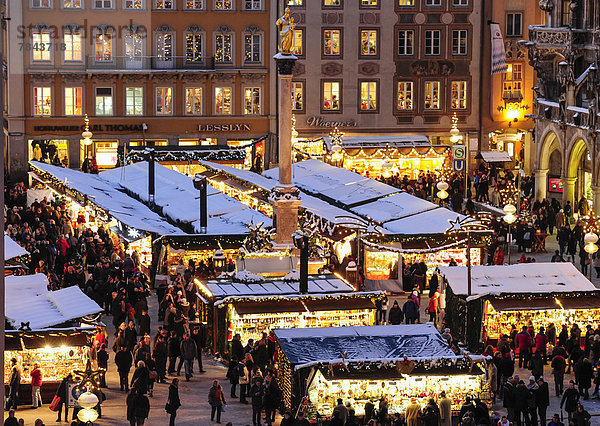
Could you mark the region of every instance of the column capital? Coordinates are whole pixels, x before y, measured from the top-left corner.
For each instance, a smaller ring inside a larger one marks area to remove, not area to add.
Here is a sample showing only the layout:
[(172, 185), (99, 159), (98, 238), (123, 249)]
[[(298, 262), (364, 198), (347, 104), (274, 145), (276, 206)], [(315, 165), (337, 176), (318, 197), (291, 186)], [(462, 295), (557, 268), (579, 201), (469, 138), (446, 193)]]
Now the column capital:
[(561, 177), (561, 181), (562, 180), (564, 185), (574, 185), (577, 179), (576, 177)]
[(540, 176), (547, 175), (549, 171), (549, 169), (537, 169), (533, 171), (537, 177), (538, 174)]
[(278, 72), (280, 76), (291, 76), (293, 71), (294, 66), (298, 58), (293, 55), (287, 55), (280, 53), (278, 53), (272, 57), (276, 60), (277, 68)]

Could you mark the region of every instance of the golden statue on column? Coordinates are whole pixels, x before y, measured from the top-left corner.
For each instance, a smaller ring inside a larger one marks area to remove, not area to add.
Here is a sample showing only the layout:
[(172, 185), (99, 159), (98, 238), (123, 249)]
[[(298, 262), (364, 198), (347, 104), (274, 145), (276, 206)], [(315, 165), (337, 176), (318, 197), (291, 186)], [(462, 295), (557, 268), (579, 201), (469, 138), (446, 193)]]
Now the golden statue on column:
[(290, 9), (286, 8), (283, 16), (276, 21), (276, 25), (279, 31), (280, 37), (280, 43), (278, 47), (279, 52), (286, 55), (293, 55), (292, 51), (294, 42), (294, 30), (296, 26), (294, 22), (294, 18), (290, 16)]

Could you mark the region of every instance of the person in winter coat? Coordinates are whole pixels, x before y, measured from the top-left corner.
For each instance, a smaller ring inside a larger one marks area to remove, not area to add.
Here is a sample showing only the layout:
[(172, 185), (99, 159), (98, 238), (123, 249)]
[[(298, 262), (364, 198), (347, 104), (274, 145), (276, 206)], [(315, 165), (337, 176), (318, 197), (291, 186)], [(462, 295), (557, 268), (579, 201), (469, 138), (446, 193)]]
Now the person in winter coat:
[(405, 415), (406, 426), (419, 426), (419, 419), (421, 415), (421, 406), (417, 402), (416, 398), (411, 398), (411, 403), (407, 406), (406, 410)]
[(149, 371), (144, 361), (138, 361), (137, 366), (132, 376), (130, 387), (140, 389), (145, 393), (147, 392), (150, 380), (149, 375)]
[(487, 362), (487, 367), (488, 385), (492, 393), (492, 403), (495, 403), (496, 393), (498, 386), (498, 371), (496, 366), (492, 359)]
[(440, 421), (440, 412), (438, 407), (433, 398), (430, 398), (427, 405), (425, 407), (422, 412), (421, 420), (422, 420), (425, 426), (438, 426)]
[(510, 421), (514, 421), (515, 417), (515, 380), (513, 377), (509, 377), (504, 386), (502, 390), (503, 398), (503, 406), (507, 411), (507, 416)]
[(245, 354), (245, 358), (242, 362), (238, 363), (238, 379), (240, 386), (240, 403), (247, 404), (248, 402), (246, 398), (248, 396), (250, 387), (250, 370), (247, 366), (247, 359), (252, 356), (249, 353)]
[(549, 338), (545, 333), (544, 327), (540, 327), (539, 331), (535, 338), (535, 352), (537, 353), (539, 352), (542, 356), (543, 362), (545, 366), (547, 363), (546, 347), (549, 342)]
[(564, 387), (564, 377), (566, 366), (566, 360), (562, 355), (558, 354), (553, 357), (551, 363), (552, 373), (554, 377), (555, 383), (555, 393), (557, 397), (563, 393)]
[[(193, 362), (198, 353), (196, 345), (192, 339), (190, 338), (189, 334), (186, 334), (181, 342), (180, 347), (180, 353), (182, 358), (184, 362), (186, 381), (189, 381), (192, 376), (191, 370), (193, 365)], [(235, 392), (235, 389), (232, 390)]]
[(138, 321), (139, 327), (139, 334), (137, 335), (143, 336), (147, 334), (149, 335), (150, 333), (150, 326), (151, 322), (150, 318), (148, 314), (147, 308), (142, 308), (141, 312), (141, 316), (140, 316)]
[(378, 417), (379, 425), (385, 426), (388, 424), (389, 408), (389, 404), (386, 398), (382, 397), (379, 402), (378, 411)]
[(404, 319), (404, 314), (397, 301), (394, 301), (394, 303), (392, 307), (389, 311), (388, 318), (388, 322), (393, 325), (397, 325), (401, 324)]
[(70, 372), (65, 378), (63, 378), (56, 392), (56, 397), (60, 398), (60, 400), (57, 411), (58, 411), (58, 415), (57, 422), (61, 422), (62, 413), (63, 405), (65, 409), (65, 421), (68, 421), (68, 385), (73, 376)]
[(419, 318), (419, 310), (418, 306), (415, 301), (410, 295), (407, 300), (404, 304), (402, 309), (404, 316), (406, 324), (414, 324)]
[(572, 420), (575, 426), (587, 426), (591, 424), (590, 419), (591, 419), (591, 415), (585, 410), (582, 404), (578, 404), (577, 409), (573, 415), (571, 420)]
[(243, 346), (241, 342), (241, 337), (239, 333), (238, 333), (233, 336), (233, 339), (231, 343), (231, 354), (232, 358), (234, 357), (239, 361), (243, 360), (244, 356), (244, 350)]
[(115, 362), (120, 379), (120, 391), (129, 391), (128, 376), (133, 360), (131, 353), (127, 349), (126, 347), (121, 347), (119, 351), (115, 355)]
[(139, 388), (131, 391), (127, 398), (127, 418), (130, 422), (130, 426), (143, 426), (146, 418), (148, 418), (150, 409), (150, 405), (148, 397), (144, 395), (143, 390)]
[(538, 417), (541, 425), (546, 425), (546, 415), (547, 409), (549, 405), (549, 388), (548, 383), (544, 381), (543, 377), (540, 377), (537, 382), (538, 386), (535, 399), (535, 403), (537, 410)]
[(211, 407), (211, 421), (215, 421), (215, 413), (217, 423), (221, 423), (221, 416), (222, 408), (226, 403), (223, 390), (218, 380), (214, 380), (212, 386), (209, 391), (208, 398), (208, 402)]
[(230, 382), (231, 386), (230, 395), (231, 398), (237, 398), (236, 392), (236, 388), (239, 382), (239, 372), (238, 368), (239, 364), (236, 356), (232, 356), (228, 366), (228, 370), (226, 374), (226, 378), (228, 378)]
[(519, 368), (527, 367), (530, 357), (532, 345), (532, 340), (531, 336), (528, 332), (527, 326), (523, 326), (522, 331), (516, 336), (515, 340), (515, 344), (519, 351)]
[(270, 426), (275, 423), (276, 410), (280, 407), (282, 395), (277, 382), (272, 375), (268, 374), (265, 379), (265, 388), (264, 403), (266, 422), (267, 425)]
[(446, 392), (442, 391), (440, 394), (440, 400), (438, 401), (440, 414), (440, 426), (452, 426), (452, 401), (446, 396)]
[(578, 363), (577, 373), (579, 390), (579, 394), (582, 395), (584, 400), (589, 400), (589, 388), (591, 387), (594, 370), (592, 365), (587, 358), (582, 358)]
[(167, 347), (163, 336), (159, 335), (156, 340), (156, 341), (152, 355), (156, 364), (157, 371), (158, 377), (158, 383), (166, 383), (165, 379), (166, 377), (167, 353)]
[(175, 331), (171, 331), (170, 336), (167, 343), (167, 350), (169, 361), (167, 372), (169, 374), (175, 373), (176, 363), (177, 359), (180, 355), (180, 341)]
[(560, 406), (561, 410), (564, 407), (568, 414), (569, 422), (577, 408), (580, 396), (578, 391), (575, 388), (575, 383), (571, 380), (569, 383), (569, 387), (564, 392), (563, 396), (561, 400)]
[[(203, 369), (202, 356), (202, 350), (204, 347), (204, 336), (202, 332), (203, 328), (201, 327), (197, 327), (192, 330), (191, 338), (196, 345), (197, 351), (197, 358), (199, 370), (200, 373), (205, 373), (205, 370)], [(243, 355), (243, 347), (242, 349), (242, 357)], [(241, 357), (237, 360), (242, 359)]]
[(544, 365), (543, 361), (542, 356), (539, 352), (536, 352), (530, 362), (530, 367), (532, 374), (535, 377), (536, 381), (539, 377), (543, 376), (543, 369)]
[(12, 357), (11, 362), (11, 372), (8, 383), (9, 387), (9, 391), (7, 396), (6, 409), (17, 409), (19, 391), (21, 379), (21, 371), (17, 364), (17, 359)]
[[(306, 419), (303, 411), (299, 411), (297, 419), (293, 422), (293, 426), (310, 426), (311, 424), (308, 419)], [(261, 424), (259, 423), (258, 423), (259, 425)]]
[(282, 419), (281, 418), (280, 426), (293, 426), (294, 420), (294, 419), (291, 412), (289, 410), (285, 412)]
[(249, 397), (251, 397), (252, 408), (253, 414), (252, 413), (253, 423), (254, 426), (261, 426), (261, 412), (263, 407), (265, 390), (262, 380), (263, 379), (259, 376), (255, 378), (254, 383), (250, 389)]
[(170, 421), (169, 426), (175, 426), (176, 413), (178, 409), (181, 405), (178, 389), (179, 379), (175, 378), (169, 386), (168, 400), (165, 406), (165, 409), (168, 414), (170, 414)]
[(344, 422), (341, 418), (340, 412), (336, 411), (335, 410), (332, 414), (332, 417), (330, 421), (329, 426), (344, 426)]
[(560, 417), (559, 414), (554, 414), (553, 418), (552, 419), (548, 424), (548, 426), (564, 426), (564, 423), (560, 421)]
[(30, 373), (31, 378), (32, 394), (32, 408), (35, 409), (42, 406), (41, 388), (42, 384), (42, 372), (38, 363), (34, 363), (34, 367)]
[(437, 328), (439, 309), (439, 304), (440, 292), (436, 290), (430, 299), (429, 304), (427, 310), (428, 315), (429, 313), (429, 321), (433, 323), (435, 328)]

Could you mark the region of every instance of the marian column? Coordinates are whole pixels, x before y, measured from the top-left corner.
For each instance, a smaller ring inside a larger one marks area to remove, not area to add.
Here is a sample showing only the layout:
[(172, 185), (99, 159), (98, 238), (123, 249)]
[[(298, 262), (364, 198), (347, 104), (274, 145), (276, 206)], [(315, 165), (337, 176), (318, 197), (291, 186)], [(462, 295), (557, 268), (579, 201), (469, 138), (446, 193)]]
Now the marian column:
[(279, 53), (274, 56), (277, 66), (278, 73), (279, 95), (278, 148), (279, 181), (270, 197), (270, 201), (273, 206), (276, 223), (276, 247), (281, 248), (294, 247), (292, 235), (297, 230), (298, 222), (298, 209), (301, 204), (298, 190), (292, 182), (292, 71), (297, 59), (292, 53), (294, 30), (295, 26), (294, 19), (290, 17), (290, 11), (287, 7), (284, 14), (276, 23), (280, 36)]

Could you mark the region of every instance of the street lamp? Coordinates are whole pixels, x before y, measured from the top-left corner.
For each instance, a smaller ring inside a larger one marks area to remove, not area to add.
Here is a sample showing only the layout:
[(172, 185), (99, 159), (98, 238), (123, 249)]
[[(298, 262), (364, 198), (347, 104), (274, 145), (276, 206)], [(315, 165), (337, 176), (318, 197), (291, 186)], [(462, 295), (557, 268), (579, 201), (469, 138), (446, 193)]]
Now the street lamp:
[(508, 223), (507, 245), (508, 265), (512, 264), (511, 263), (511, 246), (512, 238), (511, 229), (511, 225), (515, 222), (517, 218), (514, 213), (516, 212), (516, 207), (511, 204), (506, 204), (503, 209), (506, 214), (503, 218), (504, 222)]
[(91, 146), (92, 142), (93, 133), (90, 131), (89, 126), (89, 119), (87, 113), (85, 114), (84, 123), (84, 130), (82, 133), (83, 143), (86, 147), (86, 156), (90, 155), (89, 154), (89, 147)]
[(82, 422), (86, 424), (90, 424), (94, 422), (98, 417), (98, 412), (94, 408), (98, 404), (99, 400), (97, 396), (93, 392), (87, 391), (79, 396), (77, 401), (78, 405), (82, 408), (77, 414), (78, 419)]
[(384, 178), (388, 178), (390, 177), (392, 173), (391, 170), (393, 166), (393, 165), (389, 159), (390, 158), (386, 158), (382, 163), (382, 174)]
[(339, 167), (343, 167), (343, 152), (342, 141), (344, 133), (339, 130), (336, 126), (329, 134), (332, 140), (331, 153), (332, 153), (331, 157), (333, 161), (335, 166)]
[(226, 257), (224, 253), (221, 249), (217, 249), (214, 253), (213, 258), (213, 264), (216, 271), (220, 273), (224, 271), (226, 261)]
[(592, 279), (592, 267), (591, 256), (598, 251), (599, 247), (595, 244), (598, 240), (598, 236), (594, 233), (587, 233), (584, 237), (585, 246), (584, 247), (585, 252), (587, 252), (590, 257), (590, 272), (589, 270), (590, 278), (590, 282)]
[(444, 202), (444, 201), (449, 195), (447, 191), (446, 191), (449, 187), (448, 183), (444, 181), (439, 181), (436, 186), (438, 190), (437, 196), (440, 200), (441, 202), (442, 207)]

